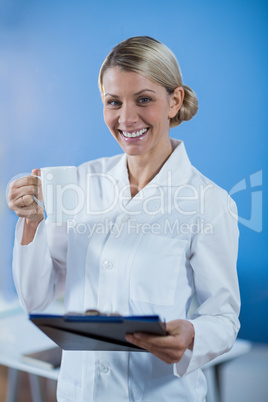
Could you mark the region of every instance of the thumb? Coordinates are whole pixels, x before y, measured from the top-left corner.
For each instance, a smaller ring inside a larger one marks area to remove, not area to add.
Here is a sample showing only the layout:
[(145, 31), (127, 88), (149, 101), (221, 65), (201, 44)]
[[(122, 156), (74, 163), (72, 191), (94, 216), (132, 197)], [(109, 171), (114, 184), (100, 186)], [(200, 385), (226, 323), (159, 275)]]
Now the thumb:
[(171, 334), (175, 331), (180, 327), (180, 321), (178, 320), (172, 320), (174, 321), (170, 321), (166, 323), (166, 331), (170, 334)]
[(40, 169), (33, 169), (31, 173), (32, 176), (41, 176), (41, 173)]

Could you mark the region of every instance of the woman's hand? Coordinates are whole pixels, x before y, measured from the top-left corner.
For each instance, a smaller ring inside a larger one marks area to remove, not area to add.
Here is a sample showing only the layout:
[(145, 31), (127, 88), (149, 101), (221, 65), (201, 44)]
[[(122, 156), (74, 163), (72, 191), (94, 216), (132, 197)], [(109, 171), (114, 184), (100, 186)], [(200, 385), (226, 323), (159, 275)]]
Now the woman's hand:
[(182, 357), (186, 349), (193, 350), (194, 336), (194, 327), (189, 321), (185, 320), (175, 320), (167, 323), (166, 328), (168, 335), (164, 337), (150, 334), (139, 333), (129, 334), (125, 337), (127, 341), (147, 350), (166, 363), (170, 364), (178, 362)]
[(26, 176), (13, 181), (10, 185), (8, 197), (9, 197), (9, 208), (14, 211), (18, 217), (26, 218), (25, 222), (23, 236), (21, 244), (23, 245), (28, 244), (33, 240), (36, 230), (39, 224), (44, 218), (44, 213), (43, 208), (38, 205), (34, 200), (32, 196), (33, 194), (38, 200), (42, 201), (43, 197), (42, 193), (41, 180), (34, 176), (40, 176), (40, 170), (34, 169), (31, 176)]
[(35, 202), (32, 196), (33, 195), (42, 202), (42, 193), (41, 180), (34, 176), (40, 176), (40, 170), (34, 169), (31, 176), (25, 176), (13, 181), (10, 185), (8, 197), (9, 197), (9, 208), (15, 212), (19, 217), (26, 218), (27, 220), (36, 221), (40, 222), (43, 219), (44, 215), (43, 209)]

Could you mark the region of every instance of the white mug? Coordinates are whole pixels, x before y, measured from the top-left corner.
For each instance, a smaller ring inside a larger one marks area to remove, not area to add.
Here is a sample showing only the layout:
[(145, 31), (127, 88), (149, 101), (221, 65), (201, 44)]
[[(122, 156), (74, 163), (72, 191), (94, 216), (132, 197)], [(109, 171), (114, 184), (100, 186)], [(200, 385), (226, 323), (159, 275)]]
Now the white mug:
[(59, 166), (57, 167), (47, 167), (41, 168), (41, 177), (37, 176), (41, 180), (42, 184), (43, 200), (44, 198), (43, 205), (34, 195), (33, 198), (38, 204), (43, 207), (46, 213), (48, 221), (59, 224), (66, 222), (73, 217), (78, 204), (77, 177), (77, 170), (75, 166)]

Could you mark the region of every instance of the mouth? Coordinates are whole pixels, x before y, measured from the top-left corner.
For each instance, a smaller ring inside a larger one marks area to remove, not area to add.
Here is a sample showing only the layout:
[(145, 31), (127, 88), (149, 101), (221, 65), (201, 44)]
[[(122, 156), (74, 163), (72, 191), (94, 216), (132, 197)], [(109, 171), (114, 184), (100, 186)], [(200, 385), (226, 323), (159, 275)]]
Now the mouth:
[(134, 131), (130, 131), (118, 130), (120, 134), (123, 139), (128, 140), (136, 139), (140, 139), (144, 138), (144, 137), (147, 133), (149, 129), (149, 127)]

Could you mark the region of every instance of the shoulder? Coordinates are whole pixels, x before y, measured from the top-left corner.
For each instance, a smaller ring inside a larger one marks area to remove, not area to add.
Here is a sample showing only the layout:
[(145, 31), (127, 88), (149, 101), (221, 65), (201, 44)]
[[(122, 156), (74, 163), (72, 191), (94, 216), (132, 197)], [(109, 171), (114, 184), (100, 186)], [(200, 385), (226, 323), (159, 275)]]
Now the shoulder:
[(193, 185), (194, 189), (196, 189), (196, 193), (199, 199), (200, 210), (207, 216), (211, 219), (215, 218), (223, 213), (227, 213), (232, 215), (237, 213), (237, 209), (236, 204), (227, 191), (205, 176), (199, 170), (192, 166), (192, 173), (190, 181), (190, 185)]

